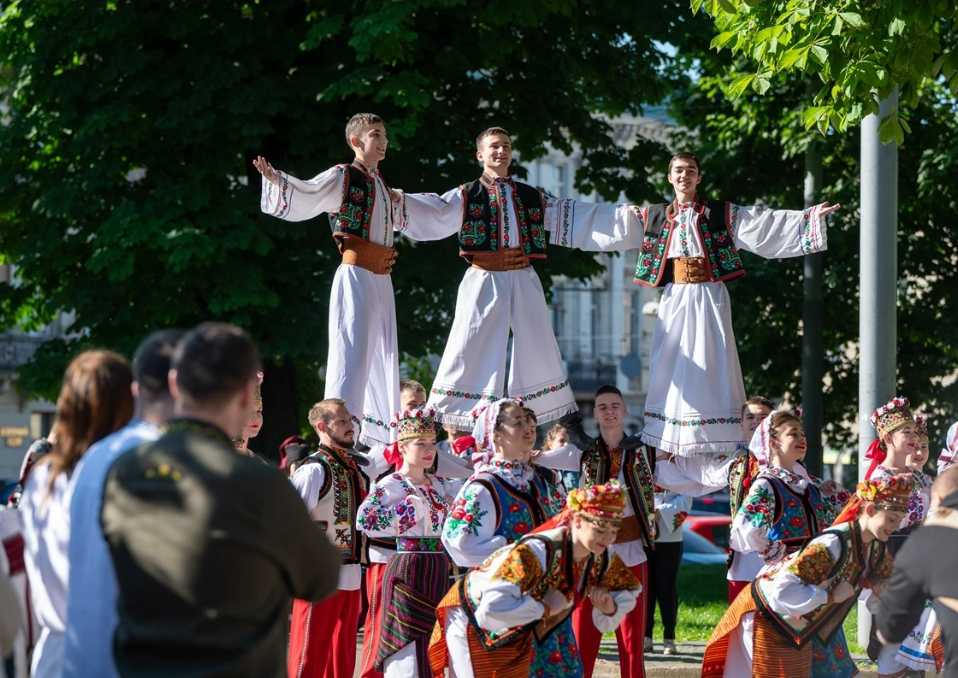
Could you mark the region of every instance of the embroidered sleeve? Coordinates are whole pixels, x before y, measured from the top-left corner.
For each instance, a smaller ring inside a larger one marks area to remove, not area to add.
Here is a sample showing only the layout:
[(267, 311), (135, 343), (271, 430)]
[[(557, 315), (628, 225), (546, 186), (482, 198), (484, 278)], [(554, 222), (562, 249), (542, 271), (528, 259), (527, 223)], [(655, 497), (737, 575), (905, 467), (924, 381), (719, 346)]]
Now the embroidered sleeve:
[(589, 251), (625, 251), (640, 247), (644, 229), (636, 208), (623, 204), (589, 203), (568, 198), (562, 199), (546, 196), (544, 226), (550, 232), (549, 239), (550, 244)]
[(433, 241), (443, 239), (457, 233), (462, 225), (463, 196), (461, 191), (458, 187), (440, 196), (433, 193), (405, 193), (403, 197), (404, 218), (402, 225), (403, 234), (415, 241)]
[(835, 561), (829, 549), (822, 543), (813, 540), (796, 556), (788, 566), (788, 570), (806, 584), (818, 585), (825, 581), (835, 566)]
[(632, 590), (641, 591), (641, 584), (634, 574), (616, 554), (612, 554), (612, 559), (609, 567), (602, 577), (599, 585), (611, 591)]
[(487, 557), (507, 543), (504, 537), (496, 535), (497, 516), (495, 502), (487, 488), (481, 482), (467, 481), (452, 503), (442, 528), (442, 541), (453, 562), (462, 567), (473, 567), (483, 562)]
[(757, 552), (768, 562), (773, 562), (781, 556), (782, 549), (776, 547), (776, 542), (770, 541), (768, 535), (773, 525), (776, 506), (775, 495), (769, 482), (763, 478), (758, 478), (752, 485), (733, 520), (730, 535), (730, 545), (734, 550), (742, 553)]
[(761, 206), (743, 206), (727, 203), (727, 219), (736, 247), (770, 259), (793, 257), (827, 250), (827, 219), (820, 214), (825, 203), (802, 210), (779, 210)]
[(478, 535), (480, 527), (488, 511), (482, 509), (480, 497), (483, 488), (476, 484), (468, 484), (454, 501), (448, 517), (444, 526), (444, 533), (453, 538), (465, 534)]
[(335, 166), (308, 180), (301, 180), (284, 172), (279, 172), (279, 181), (278, 186), (262, 177), (261, 208), (263, 212), (287, 221), (303, 221), (328, 212), (336, 212), (342, 204), (345, 175), (345, 169), (340, 166)]
[(541, 565), (533, 551), (524, 544), (517, 544), (507, 553), (495, 572), (495, 577), (515, 585), (524, 593), (529, 592), (542, 577), (543, 573)]
[(422, 517), (417, 515), (416, 503), (401, 481), (396, 481), (393, 475), (376, 484), (357, 511), (357, 528), (367, 534), (373, 536), (400, 536), (410, 531)]

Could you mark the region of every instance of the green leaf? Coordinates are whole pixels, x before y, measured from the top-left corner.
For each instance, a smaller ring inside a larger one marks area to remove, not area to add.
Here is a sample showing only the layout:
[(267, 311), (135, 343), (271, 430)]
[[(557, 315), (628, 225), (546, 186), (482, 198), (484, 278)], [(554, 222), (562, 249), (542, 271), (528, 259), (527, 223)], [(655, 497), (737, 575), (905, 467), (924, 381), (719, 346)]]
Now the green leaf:
[(693, 14), (697, 14), (700, 10), (703, 4), (704, 0), (691, 0), (691, 7)]
[(766, 93), (770, 86), (770, 80), (766, 77), (761, 76), (757, 76), (752, 83), (752, 87), (758, 94), (763, 95)]
[(828, 59), (828, 55), (827, 50), (822, 47), (818, 45), (811, 45), (811, 53), (814, 59), (820, 64), (824, 65)]
[(860, 14), (853, 12), (842, 12), (838, 14), (851, 28), (861, 28), (865, 26), (865, 22)]
[(808, 107), (803, 111), (803, 123), (806, 129), (813, 127), (819, 120), (822, 116), (826, 116), (828, 111), (827, 107), (817, 106), (814, 106)]
[(890, 22), (888, 30), (888, 35), (892, 37), (903, 34), (906, 26), (906, 24), (904, 20), (900, 18), (895, 18)]
[(736, 33), (732, 31), (725, 31), (713, 38), (709, 45), (710, 49), (720, 49), (728, 43), (732, 39), (736, 37)]
[(836, 15), (832, 32), (832, 36), (838, 36), (841, 34), (843, 27), (843, 21), (840, 15)]
[(734, 14), (737, 11), (735, 6), (731, 0), (718, 0), (718, 4), (723, 11), (730, 14)]
[(784, 70), (790, 68), (797, 63), (804, 53), (807, 53), (807, 48), (793, 48), (784, 52), (784, 53), (779, 63), (779, 67)]
[(892, 113), (883, 119), (879, 126), (879, 138), (882, 143), (894, 143), (899, 145), (903, 143), (904, 139), (904, 132), (899, 120), (897, 113)]
[(738, 77), (728, 88), (728, 94), (732, 99), (740, 97), (756, 77), (755, 74), (746, 74)]

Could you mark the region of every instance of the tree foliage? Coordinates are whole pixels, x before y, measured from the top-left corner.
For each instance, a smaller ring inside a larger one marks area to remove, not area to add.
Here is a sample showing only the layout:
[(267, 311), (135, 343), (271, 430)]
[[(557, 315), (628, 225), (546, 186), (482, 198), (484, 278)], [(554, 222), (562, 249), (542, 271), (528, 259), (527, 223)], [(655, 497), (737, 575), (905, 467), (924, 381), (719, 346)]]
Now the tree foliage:
[(726, 92), (734, 99), (749, 90), (765, 95), (777, 75), (801, 75), (821, 82), (803, 113), (804, 126), (826, 132), (830, 127), (842, 132), (855, 127), (867, 114), (878, 113), (878, 103), (897, 88), (904, 111), (890, 113), (879, 127), (882, 140), (902, 142), (909, 127), (907, 112), (914, 111), (923, 95), (938, 96), (932, 84), (937, 82), (958, 95), (958, 52), (954, 38), (958, 27), (958, 5), (951, 0), (884, 0), (880, 2), (863, 0), (691, 0), (693, 11), (703, 10), (713, 17), (718, 31), (710, 46), (745, 57), (749, 62), (729, 75)]
[[(17, 285), (0, 285), (0, 326), (38, 329), (63, 310), (75, 314), (71, 337), (47, 344), (20, 376), (26, 392), (53, 394), (67, 357), (83, 345), (106, 345), (129, 353), (149, 330), (214, 318), (232, 321), (252, 331), (270, 364), (265, 385), (267, 425), (288, 429), (299, 421), (289, 403), (300, 388), (300, 406), (318, 394), (317, 368), (325, 362), (328, 288), (338, 259), (324, 219), (292, 225), (259, 214), (259, 180), (249, 161), (260, 152), (280, 167), (304, 178), (351, 157), (342, 135), (346, 119), (357, 110), (375, 110), (387, 119), (392, 146), (382, 170), (393, 185), (409, 190), (442, 191), (477, 176), (473, 136), (493, 123), (513, 131), (517, 150), (526, 161), (552, 147), (585, 149), (579, 187), (613, 198), (622, 188), (641, 198), (652, 192), (643, 173), (622, 175), (622, 167), (644, 167), (659, 150), (646, 143), (624, 153), (612, 141), (609, 126), (594, 113), (618, 114), (661, 99), (671, 85), (661, 44), (688, 19), (685, 2), (639, 3), (548, 1), (469, 3), (459, 0), (324, 2), (215, 0), (35, 0), (4, 3), (0, 15), (0, 61), (8, 111), (0, 132), (0, 253), (17, 271)], [(403, 243), (396, 273), (400, 349), (415, 357), (443, 348), (463, 267), (453, 241), (420, 246)], [(597, 269), (591, 256), (555, 249), (544, 272), (587, 277)]]

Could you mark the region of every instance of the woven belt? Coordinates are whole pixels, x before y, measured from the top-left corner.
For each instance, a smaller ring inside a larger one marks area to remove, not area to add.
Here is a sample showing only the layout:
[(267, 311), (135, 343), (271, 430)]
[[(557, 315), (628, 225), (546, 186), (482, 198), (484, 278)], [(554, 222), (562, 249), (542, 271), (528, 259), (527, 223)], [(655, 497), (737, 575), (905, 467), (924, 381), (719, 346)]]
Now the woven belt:
[(616, 538), (615, 543), (619, 544), (634, 541), (642, 538), (642, 532), (638, 518), (634, 515), (623, 518), (620, 525)]
[(469, 252), (463, 254), (472, 265), (483, 270), (497, 272), (523, 269), (531, 265), (530, 259), (525, 254), (521, 248), (508, 248), (489, 252)]
[(690, 284), (710, 282), (712, 279), (709, 273), (707, 262), (705, 257), (681, 257), (671, 259), (673, 270), (672, 282), (675, 284)]
[(342, 254), (342, 263), (357, 266), (376, 274), (384, 275), (390, 273), (397, 257), (396, 249), (378, 244), (353, 235), (345, 234), (335, 234), (336, 241)]
[(442, 553), (444, 549), (439, 537), (424, 537), (420, 538), (404, 537), (398, 537), (396, 540), (396, 549), (398, 553)]

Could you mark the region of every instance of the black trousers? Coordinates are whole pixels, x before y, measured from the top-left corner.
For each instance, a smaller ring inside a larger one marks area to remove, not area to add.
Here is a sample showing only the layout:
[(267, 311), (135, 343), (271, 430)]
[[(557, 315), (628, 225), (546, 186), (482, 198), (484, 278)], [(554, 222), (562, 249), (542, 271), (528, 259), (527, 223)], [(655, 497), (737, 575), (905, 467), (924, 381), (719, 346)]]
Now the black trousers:
[(648, 578), (649, 590), (646, 596), (647, 604), (646, 629), (645, 636), (651, 639), (654, 625), (656, 604), (657, 602), (661, 613), (665, 639), (674, 640), (678, 609), (677, 577), (684, 543), (679, 542), (656, 542), (654, 550), (648, 554), (649, 580)]

